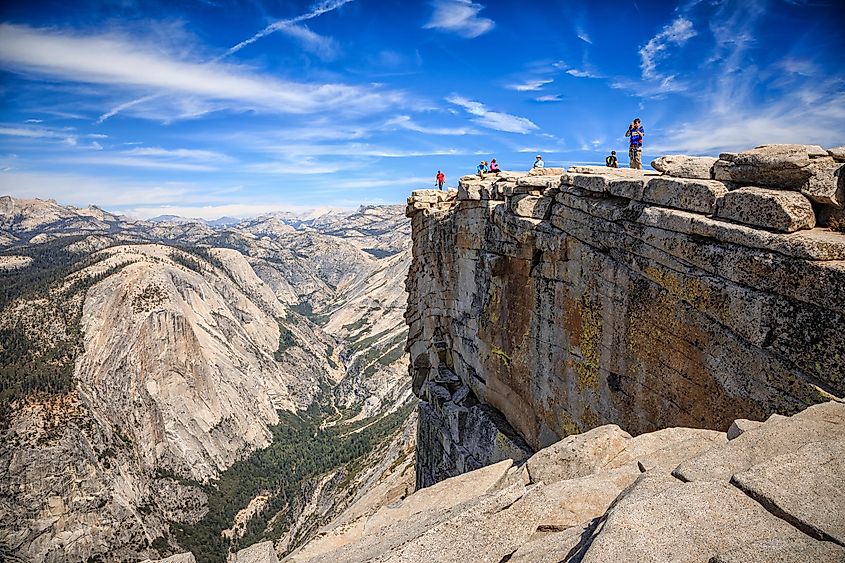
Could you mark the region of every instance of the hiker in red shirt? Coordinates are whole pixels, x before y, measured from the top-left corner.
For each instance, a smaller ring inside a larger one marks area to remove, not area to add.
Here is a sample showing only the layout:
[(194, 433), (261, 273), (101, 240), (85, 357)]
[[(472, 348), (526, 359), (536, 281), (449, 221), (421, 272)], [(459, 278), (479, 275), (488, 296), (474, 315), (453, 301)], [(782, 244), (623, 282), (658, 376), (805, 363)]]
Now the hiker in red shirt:
[(445, 176), (442, 172), (442, 171), (438, 170), (438, 172), (436, 176), (436, 182), (439, 190), (442, 190), (445, 180)]

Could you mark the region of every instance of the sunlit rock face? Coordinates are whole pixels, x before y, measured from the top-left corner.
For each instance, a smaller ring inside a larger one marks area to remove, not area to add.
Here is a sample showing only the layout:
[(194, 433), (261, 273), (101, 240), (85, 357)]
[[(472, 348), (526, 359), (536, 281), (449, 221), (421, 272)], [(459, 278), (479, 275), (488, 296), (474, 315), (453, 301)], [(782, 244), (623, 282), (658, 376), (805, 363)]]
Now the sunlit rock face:
[[(409, 198), (407, 211), (413, 226), (413, 260), (407, 282), (410, 368), (414, 390), (421, 399), (417, 484), (423, 485), (506, 458), (519, 459), (568, 435), (612, 422), (634, 435), (677, 425), (726, 431), (735, 418), (764, 419), (773, 413), (791, 414), (820, 401), (845, 395), (845, 301), (845, 236), (821, 226), (822, 205), (802, 194), (816, 181), (835, 194), (841, 173), (817, 172), (841, 164), (821, 149), (807, 146), (768, 146), (717, 161), (685, 159), (696, 166), (671, 166), (671, 173), (578, 166), (558, 176), (530, 176), (514, 173), (463, 177), (456, 192), (417, 191)], [(708, 164), (723, 169), (714, 179), (701, 179)]]

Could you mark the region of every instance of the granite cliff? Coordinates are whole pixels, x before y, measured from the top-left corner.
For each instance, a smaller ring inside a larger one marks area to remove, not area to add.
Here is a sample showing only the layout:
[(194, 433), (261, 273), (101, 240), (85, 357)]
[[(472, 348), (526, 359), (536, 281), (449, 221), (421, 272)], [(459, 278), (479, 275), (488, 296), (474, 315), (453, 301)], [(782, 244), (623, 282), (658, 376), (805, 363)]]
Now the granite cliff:
[(845, 239), (839, 219), (845, 206), (844, 157), (841, 150), (802, 145), (774, 145), (717, 158), (673, 156), (656, 160), (650, 173), (583, 166), (461, 178), (457, 191), (413, 191), (406, 208), (413, 226), (413, 259), (407, 279), (410, 373), (414, 393), (419, 397), (415, 493), (375, 511), (353, 510), (285, 559), (291, 563), (461, 561), (524, 563), (646, 561), (737, 563), (845, 562), (845, 402), (845, 301)]
[(654, 161), (655, 172), (583, 166), (461, 178), (457, 192), (415, 191), (408, 201), (408, 214), (412, 219), (414, 256), (407, 281), (410, 369), (414, 392), (420, 397), (417, 478), (420, 487), (505, 459), (521, 460), (571, 434), (614, 423), (633, 435), (679, 426), (725, 431), (738, 417), (762, 420), (774, 413), (791, 415), (815, 403), (845, 395), (845, 236), (834, 231), (845, 201), (842, 154), (807, 145), (772, 145), (716, 158), (673, 156)]

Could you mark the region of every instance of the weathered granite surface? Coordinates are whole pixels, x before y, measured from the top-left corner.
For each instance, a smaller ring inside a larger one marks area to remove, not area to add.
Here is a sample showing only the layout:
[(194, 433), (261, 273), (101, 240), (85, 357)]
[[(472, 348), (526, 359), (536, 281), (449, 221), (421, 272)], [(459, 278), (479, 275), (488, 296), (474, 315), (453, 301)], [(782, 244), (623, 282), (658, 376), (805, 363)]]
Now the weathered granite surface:
[[(789, 418), (770, 419), (729, 442), (723, 432), (677, 427), (632, 437), (612, 424), (567, 438), (531, 456), (522, 467), (507, 460), (434, 484), (376, 512), (322, 531), (316, 539), (283, 560), (290, 563), (435, 562), (524, 563), (636, 561), (646, 563), (682, 562), (739, 563), (789, 562), (840, 563), (845, 559), (842, 525), (845, 433), (845, 404), (830, 401)], [(748, 455), (751, 464), (724, 478), (683, 481), (670, 474), (677, 463), (714, 462), (725, 448)], [(777, 454), (780, 434), (768, 427), (788, 425), (799, 447), (785, 459)], [(832, 428), (830, 441), (817, 441)]]
[[(421, 405), (417, 464), (419, 486), (519, 452), (517, 460), (566, 436), (612, 423), (634, 436), (676, 425), (725, 431), (736, 418), (766, 419), (773, 413), (789, 415), (818, 402), (845, 395), (845, 242), (845, 236), (812, 225), (814, 208), (800, 190), (813, 177), (811, 163), (830, 156), (817, 146), (769, 146), (745, 154), (721, 155), (731, 180), (683, 179), (657, 173), (583, 166), (573, 167), (559, 177), (514, 175), (462, 177), (456, 193), (417, 191), (409, 199), (408, 214), (412, 219), (414, 256), (407, 281), (410, 370)], [(741, 187), (736, 179), (781, 183), (779, 190)], [(487, 414), (485, 433), (474, 432), (482, 405)], [(767, 194), (763, 209), (756, 198), (758, 191)]]

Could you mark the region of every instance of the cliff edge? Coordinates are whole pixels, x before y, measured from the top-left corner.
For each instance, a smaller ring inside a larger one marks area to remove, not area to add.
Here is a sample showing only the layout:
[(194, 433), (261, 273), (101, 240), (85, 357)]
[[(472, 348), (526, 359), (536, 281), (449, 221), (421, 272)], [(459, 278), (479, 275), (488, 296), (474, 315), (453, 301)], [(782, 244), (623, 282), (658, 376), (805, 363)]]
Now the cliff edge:
[(633, 435), (679, 426), (725, 431), (737, 418), (765, 419), (773, 413), (792, 415), (813, 404), (845, 395), (845, 236), (819, 225), (837, 226), (845, 204), (843, 152), (804, 145), (769, 145), (716, 158), (673, 156), (654, 161), (655, 172), (583, 166), (461, 178), (457, 191), (419, 190), (408, 199), (407, 214), (412, 218), (413, 258), (407, 281), (410, 369), (414, 392), (420, 397), (417, 460), (418, 488), (506, 459), (521, 460), (567, 436), (614, 423)]

